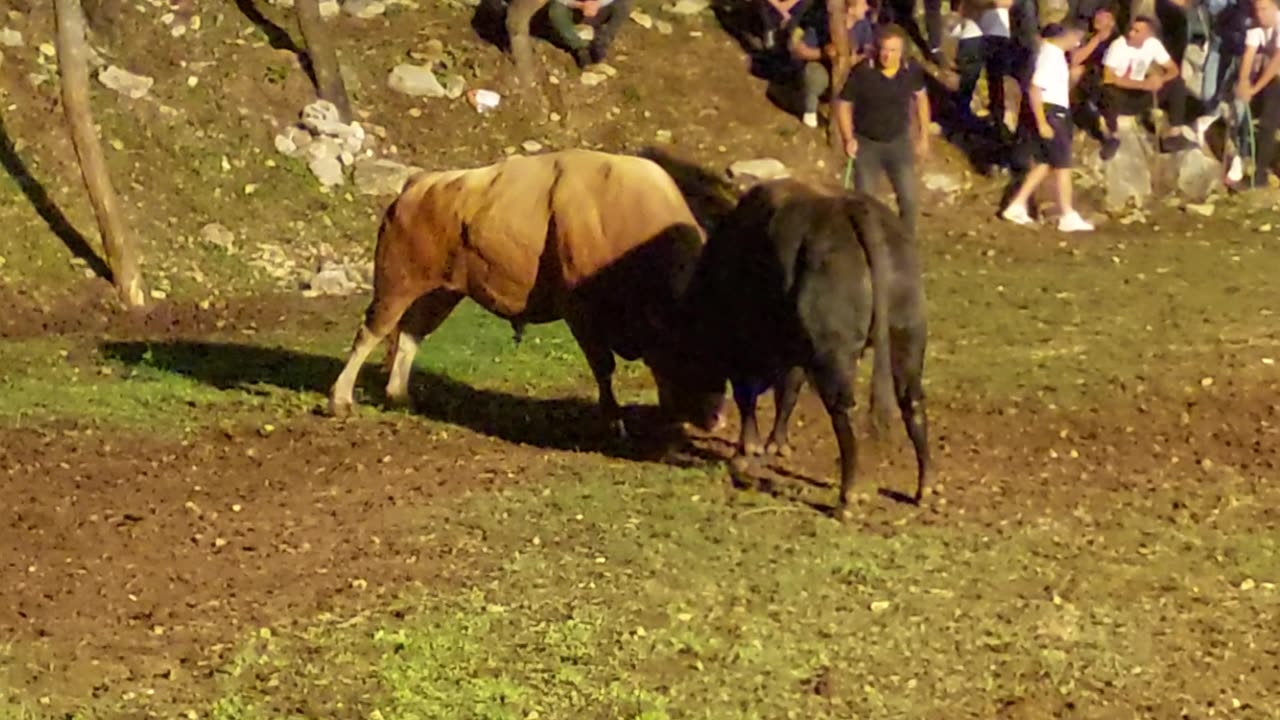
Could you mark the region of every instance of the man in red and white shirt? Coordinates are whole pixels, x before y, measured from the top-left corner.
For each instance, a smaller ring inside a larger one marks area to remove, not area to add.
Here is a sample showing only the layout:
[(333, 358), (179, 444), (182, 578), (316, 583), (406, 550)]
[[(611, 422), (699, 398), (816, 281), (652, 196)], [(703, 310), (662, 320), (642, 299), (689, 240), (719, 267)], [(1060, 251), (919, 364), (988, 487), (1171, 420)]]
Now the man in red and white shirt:
[(1157, 103), (1168, 113), (1169, 123), (1160, 144), (1161, 152), (1174, 152), (1196, 147), (1192, 131), (1186, 124), (1186, 87), (1180, 75), (1179, 69), (1162, 42), (1157, 38), (1155, 21), (1147, 16), (1137, 16), (1131, 23), (1126, 35), (1110, 44), (1103, 59), (1103, 86), (1101, 107), (1109, 137), (1104, 141), (1101, 155), (1105, 161), (1113, 157), (1120, 144), (1116, 136), (1119, 116), (1139, 115), (1151, 109)]
[(1259, 119), (1256, 135), (1255, 169), (1250, 183), (1251, 187), (1266, 187), (1269, 174), (1276, 155), (1276, 132), (1280, 124), (1280, 21), (1276, 0), (1253, 0), (1254, 17), (1258, 25), (1248, 30), (1236, 88), (1236, 96), (1240, 101), (1253, 103), (1253, 115)]

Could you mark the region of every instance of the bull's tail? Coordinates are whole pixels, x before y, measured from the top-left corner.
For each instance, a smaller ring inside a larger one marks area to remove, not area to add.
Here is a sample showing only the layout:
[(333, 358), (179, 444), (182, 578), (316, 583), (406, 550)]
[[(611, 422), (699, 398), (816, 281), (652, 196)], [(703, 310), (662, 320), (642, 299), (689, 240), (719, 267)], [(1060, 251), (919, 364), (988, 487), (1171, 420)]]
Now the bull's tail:
[(858, 239), (868, 259), (872, 283), (873, 308), (870, 341), (874, 349), (871, 389), (871, 414), (873, 431), (880, 434), (887, 430), (896, 404), (892, 371), (892, 355), (890, 339), (890, 321), (892, 261), (887, 241), (885, 224), (870, 203), (875, 201), (851, 194), (845, 202), (846, 211)]

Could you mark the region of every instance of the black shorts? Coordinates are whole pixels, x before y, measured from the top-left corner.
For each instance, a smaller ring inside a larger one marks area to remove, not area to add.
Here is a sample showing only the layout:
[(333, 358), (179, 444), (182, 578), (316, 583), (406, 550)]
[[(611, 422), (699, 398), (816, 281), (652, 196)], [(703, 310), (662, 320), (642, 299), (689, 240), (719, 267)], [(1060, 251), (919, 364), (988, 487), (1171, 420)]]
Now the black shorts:
[(1046, 119), (1053, 131), (1053, 137), (1048, 139), (1042, 137), (1031, 119), (1031, 127), (1027, 129), (1032, 158), (1038, 163), (1044, 163), (1055, 169), (1068, 169), (1072, 167), (1073, 122), (1068, 109), (1057, 105), (1045, 104), (1044, 109)]

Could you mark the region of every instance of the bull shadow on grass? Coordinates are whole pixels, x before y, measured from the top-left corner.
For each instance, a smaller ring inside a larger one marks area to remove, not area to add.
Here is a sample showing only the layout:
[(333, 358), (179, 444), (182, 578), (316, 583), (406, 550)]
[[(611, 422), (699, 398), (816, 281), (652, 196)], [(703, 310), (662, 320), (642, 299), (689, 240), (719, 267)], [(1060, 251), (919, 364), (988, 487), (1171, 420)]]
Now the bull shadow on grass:
[[(655, 408), (647, 406), (626, 407), (626, 421), (631, 436), (627, 441), (611, 438), (605, 431), (598, 412), (594, 389), (574, 397), (538, 398), (471, 386), (442, 374), (416, 368), (411, 380), (412, 413), (432, 420), (458, 425), (505, 441), (558, 450), (598, 452), (621, 459), (658, 462), (685, 467), (704, 465), (725, 459), (721, 455), (683, 440), (679, 433), (658, 429)], [(343, 367), (344, 359), (291, 349), (237, 343), (177, 340), (173, 341), (108, 341), (99, 346), (104, 357), (138, 368), (177, 374), (223, 390), (240, 390), (251, 393), (263, 385), (296, 392), (313, 392), (325, 395)], [(387, 374), (371, 359), (361, 372), (356, 401), (372, 408), (389, 410), (384, 391)]]

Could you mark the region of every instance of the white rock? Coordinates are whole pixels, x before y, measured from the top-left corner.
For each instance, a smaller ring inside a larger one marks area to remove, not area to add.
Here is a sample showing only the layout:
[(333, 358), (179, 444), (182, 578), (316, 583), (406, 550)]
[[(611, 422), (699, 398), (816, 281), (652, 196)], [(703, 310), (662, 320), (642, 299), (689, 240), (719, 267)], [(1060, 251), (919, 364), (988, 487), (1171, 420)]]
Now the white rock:
[(334, 0), (322, 0), (319, 4), (319, 11), (322, 18), (326, 20), (334, 18), (339, 14), (341, 9), (339, 3)]
[(344, 150), (339, 155), (339, 162), (345, 167), (351, 166), (355, 161), (355, 156), (350, 152)]
[(308, 295), (344, 295), (354, 293), (358, 288), (358, 278), (354, 277), (355, 271), (345, 265), (327, 262), (312, 276), (308, 284)]
[(461, 75), (453, 74), (445, 76), (443, 85), (446, 99), (456, 99), (462, 96), (466, 89), (466, 81)]
[(430, 69), (422, 66), (407, 64), (400, 64), (389, 74), (388, 85), (393, 91), (416, 97), (446, 97), (446, 91)]
[(764, 180), (783, 178), (790, 176), (790, 170), (781, 162), (772, 158), (762, 158), (758, 159), (738, 161), (730, 166), (729, 171), (732, 177), (749, 176)]
[(654, 26), (654, 21), (652, 17), (640, 10), (633, 10), (630, 15), (630, 19), (646, 29), (650, 29)]
[(586, 71), (581, 74), (580, 79), (581, 83), (589, 87), (599, 85), (607, 80), (608, 76), (602, 73), (598, 73), (590, 71)]
[(1211, 217), (1215, 211), (1215, 206), (1211, 203), (1197, 204), (1189, 203), (1185, 205), (1185, 209), (1189, 212), (1204, 217)]
[(539, 142), (535, 140), (525, 140), (521, 146), (524, 151), (528, 153), (537, 153), (543, 149), (543, 145)]
[(1137, 127), (1132, 118), (1124, 117), (1120, 122), (1117, 134), (1120, 144), (1117, 154), (1103, 165), (1105, 188), (1105, 203), (1108, 209), (1119, 209), (1131, 200), (1142, 206), (1152, 194), (1152, 159), (1156, 154), (1151, 145), (1151, 140), (1145, 130)]
[(0, 31), (0, 45), (11, 48), (23, 47), (25, 43), (21, 32), (7, 27)]
[(309, 169), (321, 184), (326, 187), (332, 187), (344, 184), (345, 178), (342, 163), (335, 157), (319, 157), (311, 160), (308, 164)]
[(303, 125), (317, 135), (338, 135), (344, 132), (345, 125), (341, 122), (339, 111), (333, 103), (326, 100), (318, 100), (304, 107), (301, 116), (301, 120)]
[(592, 66), (592, 71), (602, 74), (610, 78), (617, 77), (618, 71), (613, 66), (603, 62), (597, 63)]
[(355, 165), (353, 180), (359, 192), (364, 195), (396, 195), (400, 193), (408, 179), (422, 169), (414, 166), (408, 166), (386, 159), (360, 159)]
[(235, 236), (233, 232), (224, 226), (218, 223), (209, 223), (202, 227), (199, 232), (200, 239), (207, 244), (219, 247), (230, 252), (234, 250)]
[(1176, 153), (1177, 173), (1176, 180), (1178, 193), (1185, 198), (1197, 202), (1203, 202), (1215, 191), (1223, 188), (1224, 170), (1221, 163), (1197, 147), (1187, 152)]
[(593, 26), (586, 24), (580, 24), (575, 27), (576, 32), (581, 39), (589, 42), (593, 40), (595, 36), (595, 30)]
[(152, 78), (133, 74), (114, 66), (110, 66), (98, 74), (99, 81), (105, 86), (132, 99), (139, 99), (146, 96), (154, 83)]
[(287, 126), (275, 139), (275, 146), (278, 151), (289, 157), (298, 157), (312, 142), (312, 136), (305, 130), (296, 126)]
[(675, 4), (663, 6), (663, 10), (669, 13), (679, 15), (695, 15), (701, 13), (710, 8), (711, 4), (710, 0), (679, 0)]
[(321, 159), (332, 159), (336, 161), (341, 153), (343, 152), (341, 144), (337, 139), (329, 137), (320, 137), (314, 139), (305, 149), (303, 155), (309, 162)]
[(346, 0), (341, 9), (347, 14), (358, 19), (371, 19), (385, 14), (387, 8), (385, 3), (380, 0)]
[(951, 194), (963, 190), (963, 182), (954, 176), (949, 174), (938, 172), (927, 172), (922, 178), (922, 183), (929, 190)]
[(655, 20), (654, 25), (658, 32), (663, 35), (670, 35), (673, 31), (673, 27), (669, 22), (662, 20)]

